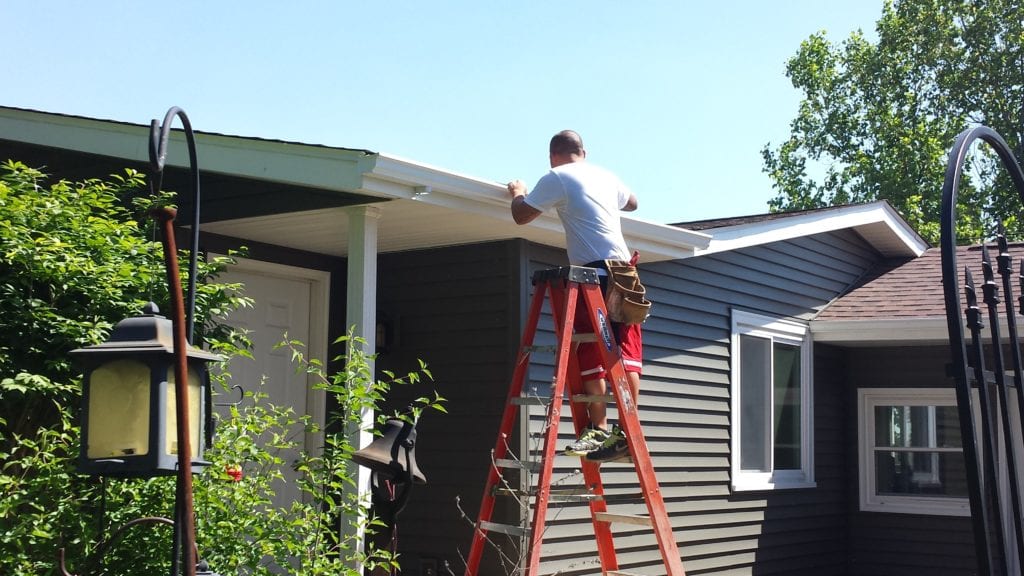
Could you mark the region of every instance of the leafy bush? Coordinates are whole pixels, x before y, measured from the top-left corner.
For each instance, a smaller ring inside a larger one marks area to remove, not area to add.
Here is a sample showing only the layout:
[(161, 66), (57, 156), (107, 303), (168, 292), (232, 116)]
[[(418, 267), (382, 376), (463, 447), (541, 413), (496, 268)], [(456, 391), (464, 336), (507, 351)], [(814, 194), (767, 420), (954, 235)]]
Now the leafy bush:
[[(81, 574), (143, 575), (170, 571), (171, 530), (160, 521), (132, 524), (141, 517), (173, 517), (174, 479), (108, 480), (81, 476), (74, 470), (80, 439), (74, 416), (80, 403), (81, 376), (68, 358), (69, 350), (104, 341), (116, 321), (139, 313), (145, 301), (167, 302), (160, 244), (148, 239), (148, 221), (142, 218), (154, 200), (138, 197), (144, 179), (132, 170), (106, 180), (48, 183), (45, 174), (10, 160), (0, 165), (0, 575), (21, 576), (58, 574), (57, 551), (64, 548), (69, 571)], [(221, 574), (274, 574), (282, 568), (295, 575), (356, 574), (355, 561), (388, 565), (388, 553), (356, 549), (355, 530), (338, 529), (345, 524), (367, 523), (358, 530), (372, 530), (375, 524), (353, 492), (350, 434), (360, 425), (362, 411), (375, 408), (393, 384), (415, 383), (430, 375), (425, 367), (404, 377), (375, 381), (360, 340), (346, 336), (342, 371), (328, 376), (321, 361), (305, 358), (300, 342), (287, 343), (297, 364), (334, 397), (338, 410), (325, 430), (287, 407), (273, 406), (260, 390), (248, 391), (246, 401), (218, 423), (218, 434), (206, 457), (213, 464), (194, 479), (199, 555)], [(250, 302), (237, 294), (241, 287), (213, 281), (230, 259), (201, 263), (197, 300), (197, 338), (222, 355), (247, 354), (245, 336), (214, 320)], [(284, 451), (300, 451), (302, 501), (278, 509), (272, 502), (275, 484), (281, 481)], [(416, 418), (422, 409), (441, 408), (441, 397), (421, 397), (404, 418)], [(304, 434), (322, 434), (325, 442), (318, 454), (301, 453)]]

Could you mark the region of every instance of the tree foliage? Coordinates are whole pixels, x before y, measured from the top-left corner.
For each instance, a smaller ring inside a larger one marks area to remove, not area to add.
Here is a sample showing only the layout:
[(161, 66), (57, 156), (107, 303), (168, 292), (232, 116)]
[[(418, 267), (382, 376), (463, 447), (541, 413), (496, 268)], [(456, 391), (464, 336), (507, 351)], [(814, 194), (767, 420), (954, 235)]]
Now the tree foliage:
[[(139, 314), (145, 301), (167, 302), (161, 244), (151, 240), (145, 215), (154, 200), (134, 195), (142, 191), (142, 177), (132, 170), (106, 180), (50, 183), (42, 172), (11, 161), (0, 164), (0, 574), (15, 576), (58, 575), (57, 551), (64, 548), (70, 572), (85, 575), (138, 575), (170, 572), (171, 530), (163, 524), (131, 524), (140, 517), (173, 517), (174, 478), (102, 480), (77, 474), (74, 464), (80, 447), (80, 430), (75, 418), (81, 397), (81, 376), (67, 353), (72, 349), (104, 341), (116, 321)], [(327, 430), (289, 407), (273, 405), (259, 388), (247, 390), (244, 401), (218, 422), (216, 440), (204, 457), (213, 464), (194, 478), (197, 538), (200, 555), (220, 572), (234, 574), (357, 575), (354, 559), (389, 566), (393, 560), (386, 551), (362, 550), (355, 545), (359, 530), (337, 530), (344, 523), (372, 531), (375, 521), (364, 513), (368, 503), (346, 488), (352, 484), (350, 437), (365, 409), (375, 409), (393, 384), (415, 383), (430, 375), (424, 367), (404, 377), (375, 381), (360, 342), (344, 337), (345, 354), (339, 374), (327, 375), (320, 360), (306, 359), (298, 342), (287, 343), (297, 367), (307, 372), (314, 385), (331, 395), (340, 410)], [(200, 263), (196, 314), (198, 339), (223, 355), (247, 354), (244, 337), (218, 321), (250, 301), (239, 295), (242, 285), (215, 282), (229, 258)], [(272, 500), (285, 466), (297, 466), (302, 500), (282, 506)], [(424, 409), (441, 409), (442, 399), (435, 395), (416, 399), (414, 416)], [(323, 449), (314, 454), (305, 451), (306, 433), (323, 437)]]
[[(764, 170), (771, 176), (777, 195), (768, 203), (773, 211), (788, 211), (885, 199), (928, 240), (937, 240), (946, 157), (958, 133), (971, 126), (986, 125), (1001, 134), (1014, 151), (1018, 162), (1024, 161), (1024, 3), (1020, 0), (887, 0), (876, 26), (877, 40), (871, 41), (859, 30), (837, 45), (820, 32), (806, 39), (787, 64), (786, 74), (803, 96), (788, 139), (773, 149), (769, 144), (763, 149)], [(1020, 201), (994, 155), (985, 150), (975, 150), (959, 193), (958, 235), (961, 242), (979, 241), (998, 219), (1020, 237)]]

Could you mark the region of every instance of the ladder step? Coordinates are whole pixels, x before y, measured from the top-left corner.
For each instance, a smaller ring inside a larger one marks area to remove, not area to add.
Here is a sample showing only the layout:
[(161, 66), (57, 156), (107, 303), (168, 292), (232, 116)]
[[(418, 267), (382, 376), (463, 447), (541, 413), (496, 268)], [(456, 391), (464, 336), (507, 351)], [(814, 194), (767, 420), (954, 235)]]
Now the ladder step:
[(558, 347), (554, 345), (531, 345), (529, 346), (524, 346), (522, 350), (526, 353), (533, 353), (537, 352), (544, 353), (555, 353)]
[[(519, 406), (546, 406), (550, 404), (551, 400), (551, 396), (541, 396), (536, 395), (532, 396), (519, 396), (511, 399), (511, 404)], [(600, 394), (596, 395), (580, 394), (571, 395), (571, 401), (575, 403), (589, 403), (594, 402), (615, 403), (615, 397), (611, 394)]]
[(514, 536), (523, 536), (528, 535), (530, 531), (520, 526), (504, 524), (481, 520), (479, 523), (479, 528), (491, 532), (496, 532)]
[(621, 523), (642, 526), (653, 526), (650, 517), (638, 515), (615, 514), (604, 512), (599, 512), (594, 515), (595, 519), (599, 521), (611, 523)]
[(610, 571), (605, 574), (608, 576), (644, 576), (642, 575), (630, 572), (616, 571)]
[[(555, 354), (558, 350), (557, 345), (527, 345), (529, 346), (524, 346), (522, 350), (527, 353), (548, 353)], [(594, 333), (578, 333), (571, 336), (571, 342), (578, 343), (586, 343), (597, 342), (597, 335)]]
[(535, 473), (541, 469), (541, 462), (537, 461), (525, 461), (514, 459), (494, 459), (494, 465), (500, 468), (519, 469), (530, 471)]
[[(576, 488), (569, 487), (565, 488), (552, 488), (549, 492), (550, 501), (576, 502), (603, 501), (613, 503), (644, 503), (643, 495), (639, 493), (611, 494), (598, 495), (581, 487)], [(492, 490), (492, 495), (511, 496), (521, 497), (525, 496), (532, 497), (537, 495), (537, 489), (532, 489), (525, 491), (495, 486)]]

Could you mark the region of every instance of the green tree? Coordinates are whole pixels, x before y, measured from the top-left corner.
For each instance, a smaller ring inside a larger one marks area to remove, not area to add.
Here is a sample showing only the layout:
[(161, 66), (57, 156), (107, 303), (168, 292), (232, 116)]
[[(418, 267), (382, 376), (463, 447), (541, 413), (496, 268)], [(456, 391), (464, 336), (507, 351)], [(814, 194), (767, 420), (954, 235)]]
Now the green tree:
[[(1019, 0), (886, 0), (876, 27), (877, 41), (871, 41), (859, 30), (840, 44), (830, 42), (822, 32), (807, 38), (787, 64), (786, 74), (803, 96), (788, 139), (773, 149), (769, 143), (763, 150), (763, 170), (771, 176), (777, 195), (768, 203), (773, 211), (789, 211), (885, 199), (927, 239), (934, 242), (938, 237), (942, 185), (948, 152), (958, 133), (972, 125), (985, 125), (999, 132), (1013, 149), (1019, 162), (1024, 160), (1024, 4)], [(1001, 219), (1015, 236), (1021, 236), (1020, 201), (995, 157), (983, 144), (972, 156), (966, 181), (959, 191), (958, 239), (962, 242), (978, 241)]]
[[(169, 572), (171, 533), (163, 524), (122, 526), (140, 517), (172, 517), (174, 478), (103, 480), (80, 475), (74, 470), (81, 434), (74, 418), (81, 399), (81, 376), (67, 354), (71, 349), (104, 341), (116, 321), (139, 313), (145, 301), (167, 302), (161, 244), (149, 239), (148, 220), (134, 215), (145, 214), (153, 201), (145, 197), (142, 177), (131, 170), (107, 180), (50, 183), (42, 172), (11, 161), (0, 164), (0, 574), (15, 576), (57, 575), (57, 550), (65, 549), (71, 573), (140, 575)], [(320, 360), (306, 359), (299, 342), (288, 342), (294, 360), (340, 407), (326, 430), (290, 408), (272, 405), (259, 389), (247, 391), (245, 401), (218, 423), (216, 441), (205, 457), (213, 464), (194, 479), (199, 554), (221, 573), (271, 575), (284, 571), (297, 575), (355, 575), (352, 559), (364, 559), (367, 566), (392, 563), (388, 553), (358, 550), (353, 539), (338, 531), (339, 522), (376, 524), (363, 513), (366, 506), (351, 490), (350, 436), (364, 408), (376, 408), (392, 385), (414, 383), (429, 375), (424, 366), (406, 376), (375, 380), (359, 341), (346, 336), (340, 373), (327, 375)], [(215, 282), (228, 259), (200, 263), (197, 302), (197, 338), (223, 355), (246, 354), (244, 337), (215, 320), (248, 303), (239, 285)], [(274, 484), (281, 480), (284, 455), (299, 452), (303, 500), (282, 508), (273, 506)], [(302, 453), (306, 433), (322, 434), (325, 447), (317, 454)], [(415, 400), (411, 418), (428, 408), (442, 409), (437, 395)]]

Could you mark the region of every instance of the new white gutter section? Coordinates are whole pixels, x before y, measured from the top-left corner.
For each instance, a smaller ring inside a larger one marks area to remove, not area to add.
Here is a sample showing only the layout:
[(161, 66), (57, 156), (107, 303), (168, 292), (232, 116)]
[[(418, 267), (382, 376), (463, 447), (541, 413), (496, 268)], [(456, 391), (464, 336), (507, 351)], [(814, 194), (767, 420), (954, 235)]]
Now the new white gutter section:
[(896, 212), (886, 201), (879, 201), (866, 204), (840, 207), (726, 227), (717, 228), (712, 231), (713, 237), (706, 249), (697, 249), (697, 255), (704, 255), (844, 229), (854, 229), (886, 257), (910, 256), (919, 257), (929, 246)]
[[(443, 170), (424, 164), (385, 154), (379, 154), (372, 169), (364, 174), (363, 186), (358, 192), (375, 196), (417, 200), (425, 203), (510, 222), (509, 199), (505, 185)], [(707, 248), (712, 239), (710, 235), (630, 217), (625, 212), (622, 216), (623, 233), (630, 247), (640, 251), (644, 262), (652, 262), (692, 257), (697, 250)], [(529, 231), (540, 231), (561, 237), (565, 234), (556, 213), (544, 213), (534, 221), (522, 227), (525, 237), (529, 238)]]

